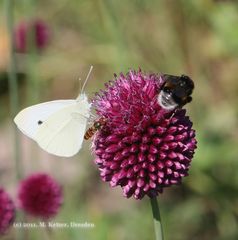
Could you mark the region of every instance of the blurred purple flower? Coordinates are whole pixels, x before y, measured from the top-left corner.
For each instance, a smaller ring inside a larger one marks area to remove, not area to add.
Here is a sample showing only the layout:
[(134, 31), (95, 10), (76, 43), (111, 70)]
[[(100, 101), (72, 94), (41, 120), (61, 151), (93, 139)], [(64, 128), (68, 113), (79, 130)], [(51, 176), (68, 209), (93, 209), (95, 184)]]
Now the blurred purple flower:
[(98, 115), (107, 119), (107, 123), (94, 137), (93, 149), (96, 155), (95, 161), (99, 168), (101, 177), (103, 181), (108, 181), (112, 187), (119, 185), (123, 190), (124, 196), (128, 198), (133, 195), (136, 199), (141, 199), (146, 195), (153, 197), (162, 192), (164, 187), (181, 183), (182, 178), (188, 175), (189, 166), (196, 147), (195, 132), (192, 128), (192, 123), (186, 115), (186, 110), (166, 111), (161, 108), (157, 101), (158, 92), (165, 79), (155, 74), (146, 74), (140, 71), (131, 71), (126, 75), (115, 76), (115, 81), (110, 81), (106, 86), (106, 90), (95, 96), (93, 103)]
[(18, 198), (20, 203), (20, 207), (26, 212), (36, 217), (40, 217), (46, 219), (50, 218), (54, 216), (58, 213), (59, 209), (63, 202), (62, 189), (60, 185), (50, 176), (46, 174), (42, 173), (36, 173), (23, 180), (20, 184), (18, 194)]
[(13, 202), (10, 197), (4, 190), (3, 188), (0, 188), (0, 234), (4, 234), (9, 227), (11, 226), (15, 218), (15, 208)]
[(49, 41), (49, 31), (48, 27), (43, 21), (39, 20), (35, 20), (31, 22), (22, 22), (18, 24), (15, 30), (15, 46), (17, 51), (23, 53), (27, 52), (29, 49), (29, 45), (31, 37), (31, 36), (35, 38), (34, 39), (35, 48), (39, 50), (42, 50), (48, 45)]

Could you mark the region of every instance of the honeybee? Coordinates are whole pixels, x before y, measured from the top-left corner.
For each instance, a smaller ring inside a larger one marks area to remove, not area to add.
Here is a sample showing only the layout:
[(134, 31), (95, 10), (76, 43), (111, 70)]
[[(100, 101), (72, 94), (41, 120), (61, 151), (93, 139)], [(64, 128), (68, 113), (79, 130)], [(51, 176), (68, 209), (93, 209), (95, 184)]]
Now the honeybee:
[(191, 102), (192, 100), (191, 94), (192, 94), (194, 87), (194, 83), (192, 79), (186, 75), (176, 76), (165, 74), (161, 76), (164, 80), (164, 82), (162, 86), (158, 95), (158, 102), (162, 108), (166, 109), (167, 110), (174, 110), (174, 109), (183, 107), (185, 104)]
[(99, 118), (101, 119), (96, 120), (93, 124), (93, 126), (88, 129), (85, 133), (84, 138), (86, 140), (90, 139), (96, 132), (97, 131), (101, 129), (106, 123), (106, 119), (103, 117)]

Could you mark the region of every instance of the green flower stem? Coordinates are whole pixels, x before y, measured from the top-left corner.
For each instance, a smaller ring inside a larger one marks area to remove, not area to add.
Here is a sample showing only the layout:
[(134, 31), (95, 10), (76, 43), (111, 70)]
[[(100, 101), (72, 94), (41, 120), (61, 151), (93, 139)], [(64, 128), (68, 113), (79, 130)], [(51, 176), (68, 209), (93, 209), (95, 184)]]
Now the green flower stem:
[(164, 240), (163, 230), (162, 226), (162, 222), (160, 217), (160, 213), (158, 204), (157, 199), (156, 197), (152, 198), (150, 200), (153, 216), (154, 222), (155, 235), (157, 237), (154, 239), (159, 240)]
[[(28, 103), (34, 104), (38, 103), (40, 96), (39, 92), (40, 86), (40, 81), (38, 77), (37, 67), (38, 59), (39, 61), (38, 55), (38, 50), (36, 44), (36, 30), (33, 25), (27, 32), (27, 51), (28, 53), (26, 57), (27, 57), (27, 76), (28, 86), (27, 91)], [(28, 0), (28, 4), (26, 4), (27, 8), (27, 14), (29, 17), (29, 21), (33, 23), (35, 20), (35, 15), (36, 9), (35, 11), (36, 5), (35, 7), (36, 1), (34, 0)]]
[[(10, 93), (10, 102), (11, 114), (11, 118), (12, 120), (18, 111), (18, 103), (19, 99), (18, 94), (17, 71), (16, 64), (16, 58), (14, 50), (14, 32), (13, 28), (14, 24), (14, 0), (7, 0), (5, 1), (6, 7), (6, 12), (7, 26), (9, 38), (10, 48), (10, 60), (9, 64), (8, 77)], [(21, 179), (22, 177), (22, 167), (21, 163), (20, 144), (19, 133), (16, 128), (16, 126), (14, 126), (14, 155), (16, 170), (16, 176), (17, 180)]]
[[(10, 93), (10, 98), (11, 118), (12, 120), (18, 111), (19, 100), (18, 93), (17, 70), (16, 58), (14, 50), (14, 0), (5, 0), (6, 12), (6, 17), (8, 33), (9, 37), (10, 51), (10, 57), (8, 73), (8, 78)], [(14, 154), (16, 173), (16, 179), (19, 180), (23, 177), (23, 170), (21, 162), (20, 142), (19, 133), (15, 125), (14, 128), (14, 142), (13, 140), (14, 148)], [(25, 239), (26, 234), (25, 234), (24, 230), (19, 229), (17, 232), (16, 239), (22, 240)], [(19, 223), (24, 221), (24, 214), (19, 212), (18, 219)]]

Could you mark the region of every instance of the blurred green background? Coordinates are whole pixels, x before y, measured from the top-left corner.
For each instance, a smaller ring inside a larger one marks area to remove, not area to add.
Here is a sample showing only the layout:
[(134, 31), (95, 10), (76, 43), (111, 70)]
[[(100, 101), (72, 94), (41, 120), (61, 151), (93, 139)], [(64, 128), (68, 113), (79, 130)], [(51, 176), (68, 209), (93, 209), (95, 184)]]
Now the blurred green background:
[[(14, 11), (16, 24), (22, 21), (36, 18), (41, 19), (47, 24), (50, 30), (50, 42), (47, 48), (39, 54), (17, 54), (18, 70), (24, 77), (19, 87), (19, 110), (34, 103), (56, 99), (76, 97), (79, 90), (78, 77), (84, 79), (91, 64), (95, 67), (85, 91), (91, 96), (104, 87), (104, 83), (112, 79), (114, 73), (125, 72), (132, 68), (178, 75), (183, 73), (191, 76), (195, 83), (193, 102), (186, 107), (197, 134), (198, 146), (191, 168), (189, 177), (185, 178), (182, 185), (166, 189), (159, 199), (166, 240), (211, 240), (238, 240), (238, 127), (237, 123), (238, 109), (238, 2), (221, 0), (152, 0), (148, 1), (136, 0), (78, 0), (48, 0), (15, 1)], [(64, 187), (64, 203), (61, 213), (53, 220), (59, 222), (86, 222), (94, 223), (95, 227), (91, 229), (76, 228), (54, 229), (49, 236), (43, 229), (27, 229), (27, 239), (67, 239), (130, 240), (139, 239), (148, 240), (155, 239), (149, 199), (139, 201), (123, 198), (120, 188), (111, 189), (108, 184), (101, 181), (90, 150), (90, 141), (84, 143), (84, 147), (76, 157), (71, 159), (63, 159), (50, 156), (42, 151), (30, 140), (20, 134), (21, 140), (20, 144), (24, 176), (36, 171), (50, 172)], [(6, 28), (6, 15), (4, 1), (0, 1), (0, 161), (0, 184), (15, 198), (17, 185), (13, 150), (13, 123), (10, 117), (9, 95), (6, 72), (8, 67), (9, 43)], [(16, 239), (20, 231), (13, 227), (3, 239)], [(28, 219), (29, 223), (38, 219)]]

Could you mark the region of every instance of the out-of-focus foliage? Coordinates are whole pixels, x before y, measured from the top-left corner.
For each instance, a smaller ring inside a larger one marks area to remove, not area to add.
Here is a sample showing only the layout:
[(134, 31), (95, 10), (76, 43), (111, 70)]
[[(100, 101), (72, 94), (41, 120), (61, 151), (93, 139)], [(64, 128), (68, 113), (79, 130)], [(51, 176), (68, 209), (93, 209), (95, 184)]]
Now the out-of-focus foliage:
[[(43, 19), (51, 30), (51, 42), (47, 49), (38, 56), (18, 55), (18, 71), (27, 75), (19, 89), (21, 107), (27, 106), (35, 102), (64, 98), (72, 98), (78, 94), (78, 77), (85, 78), (90, 65), (94, 65), (94, 72), (86, 88), (87, 93), (91, 96), (102, 88), (104, 83), (112, 78), (114, 73), (125, 72), (130, 68), (140, 67), (144, 70), (174, 74), (187, 73), (195, 82), (195, 89), (192, 102), (187, 107), (197, 133), (198, 147), (192, 165), (189, 177), (185, 179), (183, 185), (167, 189), (159, 198), (166, 239), (177, 240), (211, 240), (233, 240), (238, 239), (238, 124), (238, 80), (238, 1), (192, 0), (153, 0), (149, 1), (135, 0), (128, 1), (96, 0), (92, 1), (84, 0), (67, 0), (35, 1), (15, 1), (15, 13), (17, 22), (22, 19), (36, 17)], [(85, 143), (84, 148), (75, 159), (51, 159), (41, 151), (37, 159), (24, 160), (26, 174), (36, 170), (46, 171), (54, 174), (64, 183), (65, 197), (63, 212), (53, 221), (62, 222), (92, 222), (96, 226), (92, 229), (73, 228), (61, 229), (54, 229), (49, 239), (99, 239), (130, 240), (137, 239), (150, 240), (154, 237), (151, 213), (148, 198), (141, 201), (123, 199), (120, 190), (112, 189), (100, 180), (89, 151), (89, 143)], [(0, 5), (1, 20), (0, 25), (0, 70), (0, 86), (5, 86), (7, 62), (7, 46), (4, 25), (4, 6), (1, 0)], [(0, 158), (0, 178), (1, 184), (9, 185), (13, 189), (14, 171), (11, 156), (4, 154)], [(7, 86), (1, 93), (0, 113), (2, 126), (0, 136), (1, 149), (3, 140), (9, 132), (4, 130), (8, 122), (9, 110)], [(29, 239), (39, 239), (42, 235), (43, 229), (29, 229)], [(10, 239), (17, 230), (13, 229), (5, 239)], [(39, 147), (33, 146), (36, 152)]]

